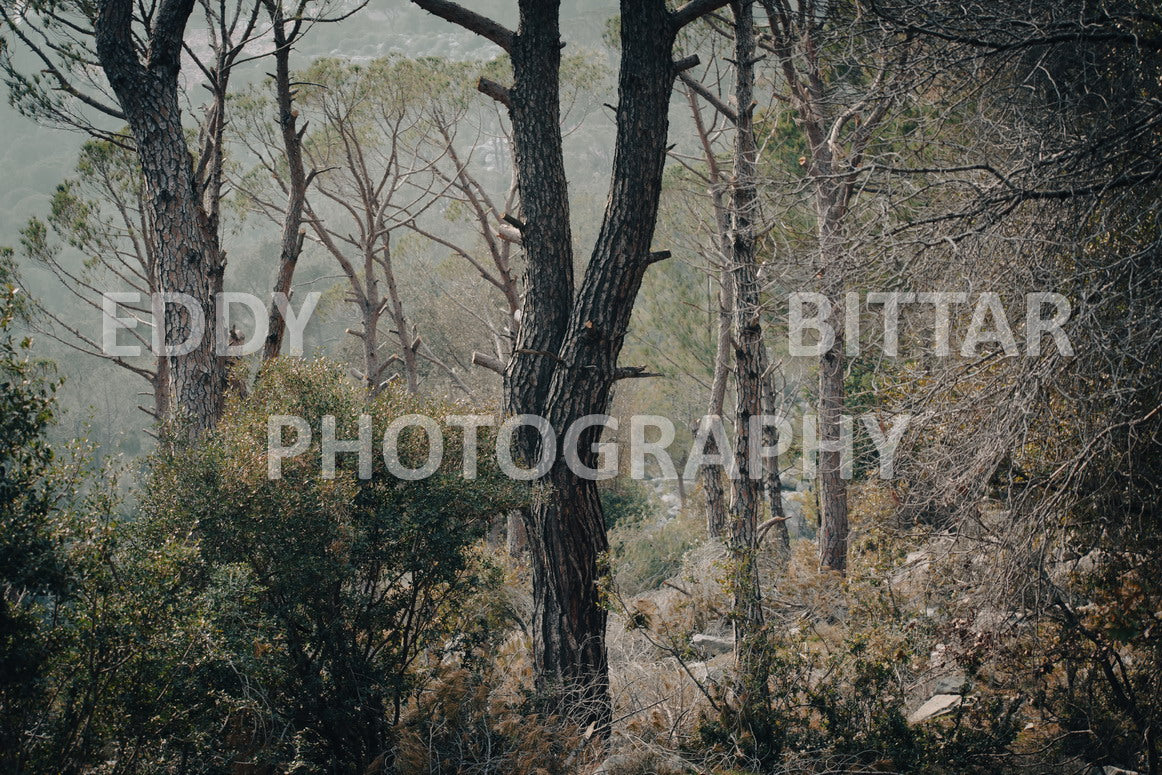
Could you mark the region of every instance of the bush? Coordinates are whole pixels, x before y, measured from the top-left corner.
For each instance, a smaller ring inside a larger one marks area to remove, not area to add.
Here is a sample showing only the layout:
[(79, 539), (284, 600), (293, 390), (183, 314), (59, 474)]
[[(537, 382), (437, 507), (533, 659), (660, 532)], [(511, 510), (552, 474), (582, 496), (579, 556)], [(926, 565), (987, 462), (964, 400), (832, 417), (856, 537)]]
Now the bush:
[(954, 643), (953, 632), (932, 622), (922, 600), (909, 600), (889, 561), (899, 549), (887, 535), (874, 533), (856, 542), (849, 578), (838, 589), (834, 578), (818, 573), (813, 544), (799, 541), (785, 574), (779, 579), (778, 602), (769, 606), (767, 625), (755, 639), (756, 652), (749, 662), (761, 668), (768, 694), (742, 692), (743, 675), (714, 687), (715, 705), (703, 712), (690, 753), (757, 773), (895, 772), (900, 773), (992, 773), (1004, 770), (1022, 723), (1020, 699), (990, 691), (975, 680), (977, 664), (955, 659), (973, 690), (957, 708), (945, 716), (910, 726), (906, 719), (910, 690), (918, 684), (935, 641)]
[[(333, 480), (320, 476), (320, 428), (323, 415), (335, 415), (338, 439), (356, 438), (359, 414), (370, 414), (379, 439), (391, 419), (415, 412), (439, 419), (449, 408), (388, 391), (370, 399), (333, 364), (287, 360), (268, 365), (249, 398), (233, 403), (211, 437), (191, 447), (164, 450), (153, 463), (144, 500), (146, 519), (159, 536), (182, 536), (198, 553), (189, 579), (214, 600), (215, 628), (228, 661), (215, 681), (228, 731), (225, 756), (302, 771), (361, 771), (391, 748), (390, 737), (409, 694), (416, 690), (421, 659), (471, 650), (471, 632), (462, 631), (464, 605), (487, 581), (473, 546), (484, 535), (489, 515), (522, 505), (523, 491), (499, 474), (494, 461), (481, 452), (479, 479), (461, 477), (459, 447), (445, 438), (444, 464), (428, 479), (405, 482), (392, 477), (377, 454), (370, 479), (359, 479), (356, 454), (339, 454)], [(267, 417), (276, 414), (300, 416), (315, 431), (308, 452), (284, 461), (282, 479), (272, 480), (267, 473)], [(424, 433), (412, 428), (399, 441), (404, 464), (427, 455)]]
[(18, 292), (8, 283), (10, 270), (6, 253), (0, 253), (0, 436), (5, 440), (0, 452), (0, 764), (5, 772), (19, 772), (27, 741), (24, 732), (35, 719), (44, 697), (43, 675), (45, 658), (40, 642), (44, 636), (43, 599), (64, 593), (67, 581), (63, 559), (52, 533), (53, 497), (46, 475), (54, 457), (43, 436), (52, 417), (54, 387), (28, 359), (29, 340), (15, 341), (10, 331), (19, 311)]
[(546, 717), (536, 712), (537, 699), (529, 694), (517, 695), (505, 691), (494, 665), (482, 665), (480, 670), (455, 669), (442, 671), (405, 714), (395, 753), (395, 771), (401, 775), (430, 775), (434, 773), (529, 775), (563, 775), (578, 771), (578, 757), (583, 756), (585, 739), (582, 732), (556, 717)]

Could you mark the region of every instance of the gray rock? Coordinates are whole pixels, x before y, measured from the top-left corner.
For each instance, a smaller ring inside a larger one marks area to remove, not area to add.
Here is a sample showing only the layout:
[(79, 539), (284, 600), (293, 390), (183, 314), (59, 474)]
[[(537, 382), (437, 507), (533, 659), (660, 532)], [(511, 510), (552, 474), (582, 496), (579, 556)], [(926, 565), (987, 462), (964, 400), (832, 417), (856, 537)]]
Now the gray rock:
[(732, 638), (721, 637), (699, 633), (692, 636), (691, 643), (694, 648), (706, 656), (714, 656), (732, 652), (734, 648), (734, 642)]
[(937, 694), (924, 703), (907, 717), (907, 723), (911, 725), (918, 724), (949, 712), (961, 704), (963, 698), (958, 694)]
[(961, 694), (965, 683), (966, 677), (962, 674), (953, 673), (937, 677), (933, 683), (931, 690), (932, 694)]

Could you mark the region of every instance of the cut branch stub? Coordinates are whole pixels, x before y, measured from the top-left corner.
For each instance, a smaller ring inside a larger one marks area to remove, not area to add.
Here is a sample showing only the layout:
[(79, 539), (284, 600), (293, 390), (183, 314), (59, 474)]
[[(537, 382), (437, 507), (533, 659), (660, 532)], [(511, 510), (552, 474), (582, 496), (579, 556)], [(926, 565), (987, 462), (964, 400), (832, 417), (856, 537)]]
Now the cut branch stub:
[(511, 95), (509, 89), (497, 82), (485, 77), (480, 77), (477, 84), (477, 90), (502, 104), (507, 108), (511, 109)]
[(472, 357), (472, 364), (480, 366), (496, 373), (502, 376), (505, 374), (505, 364), (497, 358), (478, 352), (473, 352)]

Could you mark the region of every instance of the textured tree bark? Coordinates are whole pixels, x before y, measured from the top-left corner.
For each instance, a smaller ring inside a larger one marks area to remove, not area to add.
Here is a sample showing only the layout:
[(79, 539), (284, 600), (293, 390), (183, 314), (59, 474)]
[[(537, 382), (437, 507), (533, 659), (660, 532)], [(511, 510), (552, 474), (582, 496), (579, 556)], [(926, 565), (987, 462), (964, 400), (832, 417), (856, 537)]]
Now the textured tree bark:
[(841, 418), (843, 403), (844, 360), (841, 343), (837, 342), (836, 347), (823, 355), (820, 364), (818, 435), (820, 446), (818, 471), (820, 479), (820, 563), (822, 568), (846, 573), (848, 537), (848, 524), (846, 482), (841, 474), (842, 456), (840, 452), (822, 449), (826, 445), (837, 445), (841, 436)]
[[(127, 119), (135, 141), (148, 192), (162, 290), (187, 294), (195, 299), (203, 313), (206, 329), (190, 353), (169, 358), (178, 418), (194, 435), (213, 426), (220, 416), (227, 378), (224, 360), (214, 354), (214, 337), (209, 334), (216, 319), (215, 291), (220, 290), (225, 263), (216, 234), (203, 207), (181, 121), (178, 93), (178, 79), (182, 38), (194, 0), (166, 0), (158, 7), (150, 40), (148, 60), (143, 63), (136, 57), (131, 31), (132, 4), (127, 0), (104, 0), (94, 26), (99, 60)], [(164, 318), (166, 344), (182, 344), (190, 336), (192, 324), (189, 312), (182, 305), (168, 305)]]
[[(765, 461), (763, 484), (763, 491), (767, 506), (767, 517), (774, 522), (771, 529), (782, 557), (788, 560), (790, 549), (790, 537), (781, 495), (781, 475), (777, 458), (770, 458)], [(773, 375), (768, 375), (763, 382), (763, 412), (769, 417), (775, 417), (779, 414), (780, 402)], [(778, 429), (773, 425), (766, 425), (763, 430), (763, 445), (772, 448), (778, 445)], [(764, 354), (764, 371), (769, 368), (769, 355)]]
[[(622, 45), (616, 141), (610, 196), (599, 235), (573, 310), (545, 404), (552, 426), (563, 430), (579, 417), (608, 411), (615, 370), (637, 293), (649, 262), (665, 161), (669, 96), (676, 70), (670, 58), (676, 30), (662, 0), (628, 0), (621, 5)], [(604, 569), (598, 564), (608, 545), (595, 481), (576, 477), (559, 457), (548, 475), (555, 495), (531, 508), (530, 553), (534, 560), (534, 576), (544, 574), (534, 590), (537, 668), (543, 682), (555, 684), (567, 704), (605, 734), (610, 718), (605, 641), (605, 613), (598, 582)], [(591, 446), (600, 436), (599, 426), (580, 435), (581, 460), (592, 467), (597, 463)]]
[(823, 569), (846, 573), (848, 538), (847, 484), (842, 471), (842, 454), (839, 448), (842, 434), (841, 419), (844, 401), (845, 360), (844, 355), (844, 322), (840, 313), (842, 290), (841, 238), (838, 226), (842, 205), (834, 192), (820, 196), (819, 236), (820, 242), (820, 271), (823, 282), (823, 293), (831, 302), (830, 323), (835, 333), (833, 345), (820, 357), (818, 429), (819, 454), (820, 564)]
[[(516, 169), (524, 227), (520, 233), (527, 266), (524, 279), (525, 295), (514, 351), (504, 382), (506, 407), (508, 414), (541, 413), (557, 362), (555, 358), (566, 332), (574, 293), (573, 250), (560, 121), (559, 79), (561, 42), (559, 27), (559, 0), (520, 0), (520, 24), (511, 49), (514, 78), (510, 99)], [(538, 438), (534, 432), (517, 437), (520, 453), (530, 460), (536, 458)]]
[(172, 411), (171, 380), (169, 372), (169, 359), (165, 357), (157, 357), (155, 371), (153, 376), (152, 385), (154, 400), (154, 417), (158, 423), (166, 421), (171, 415)]
[[(520, 25), (512, 41), (513, 86), (509, 92), (509, 107), (513, 130), (514, 155), (523, 224), (520, 237), (526, 261), (523, 284), (525, 291), (513, 352), (504, 377), (505, 408), (508, 415), (531, 414), (542, 415), (558, 351), (566, 329), (574, 290), (573, 250), (560, 121), (559, 71), (560, 59), (559, 1), (523, 0), (519, 3)], [(531, 509), (525, 508), (509, 519), (509, 547), (514, 556), (524, 556), (530, 546), (530, 532), (535, 524)], [(529, 430), (516, 436), (517, 453), (526, 460), (536, 460), (539, 454), (539, 435)], [(544, 551), (532, 555), (534, 590), (543, 587), (550, 572)], [(537, 659), (538, 677), (542, 676), (542, 660)]]
[[(705, 500), (707, 531), (708, 536), (715, 538), (722, 538), (727, 533), (727, 518), (726, 495), (723, 479), (723, 472), (719, 466), (704, 466), (699, 470), (698, 477)], [(718, 454), (717, 444), (713, 437), (708, 437), (706, 442), (705, 451), (708, 456)]]
[[(659, 257), (651, 252), (665, 160), (669, 97), (677, 70), (671, 59), (675, 35), (682, 25), (724, 4), (725, 0), (695, 0), (671, 14), (662, 0), (624, 0), (621, 4), (621, 57), (616, 141), (610, 194), (601, 228), (580, 289), (574, 299), (571, 236), (559, 121), (559, 1), (520, 0), (520, 29), (514, 34), (445, 0), (413, 0), (421, 7), (484, 35), (511, 52), (515, 81), (509, 95), (524, 225), (520, 232), (528, 265), (521, 327), (505, 381), (507, 411), (545, 415), (560, 436), (579, 417), (608, 411), (618, 358), (641, 281), (648, 265)], [(608, 735), (611, 715), (605, 643), (606, 611), (601, 598), (602, 557), (608, 546), (596, 482), (576, 476), (558, 454), (547, 477), (548, 491), (541, 491), (527, 514), (529, 553), (534, 579), (534, 657), (539, 688), (558, 711), (589, 725), (596, 735)], [(596, 466), (592, 445), (600, 437), (599, 425), (580, 434), (581, 462)], [(539, 459), (538, 434), (531, 432), (517, 438), (518, 452), (530, 460)]]
[[(674, 31), (663, 0), (635, 0), (622, 3), (622, 47), (616, 141), (611, 191), (601, 229), (574, 307), (544, 406), (554, 428), (565, 429), (579, 417), (608, 411), (615, 369), (637, 293), (650, 258), (665, 159), (669, 95), (676, 72), (671, 59)], [(600, 597), (601, 557), (608, 548), (596, 482), (577, 477), (559, 457), (548, 475), (554, 494), (530, 509), (530, 552), (534, 568), (535, 629), (538, 635), (535, 656), (541, 681), (559, 694), (571, 711), (606, 733), (610, 717), (605, 640), (606, 612)], [(592, 467), (597, 463), (591, 447), (601, 430), (594, 426), (580, 437), (581, 460)]]
[(730, 537), (731, 575), (736, 654), (744, 687), (744, 708), (766, 699), (767, 674), (762, 646), (756, 642), (764, 624), (757, 558), (758, 542), (757, 525), (762, 503), (763, 476), (751, 477), (752, 436), (751, 419), (764, 413), (765, 360), (753, 221), (757, 204), (756, 177), (757, 151), (753, 127), (754, 37), (752, 0), (731, 3), (735, 19), (735, 54), (737, 115), (734, 160), (734, 184), (731, 190), (731, 266), (734, 290), (732, 332), (737, 389), (735, 417), (735, 462), (739, 472), (732, 489)]

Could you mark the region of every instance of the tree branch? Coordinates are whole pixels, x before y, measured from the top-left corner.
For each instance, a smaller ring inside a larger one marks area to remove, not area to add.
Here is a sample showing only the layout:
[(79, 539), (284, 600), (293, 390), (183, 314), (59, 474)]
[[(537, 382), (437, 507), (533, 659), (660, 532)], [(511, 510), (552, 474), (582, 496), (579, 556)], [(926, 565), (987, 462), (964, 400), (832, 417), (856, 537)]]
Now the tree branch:
[(644, 378), (659, 377), (665, 376), (660, 373), (648, 372), (645, 367), (633, 366), (627, 367), (617, 367), (614, 371), (613, 380)]
[(677, 77), (689, 88), (696, 94), (701, 97), (732, 123), (737, 123), (738, 117), (736, 112), (732, 109), (716, 95), (698, 81), (684, 72), (680, 72)]
[(730, 0), (691, 0), (671, 13), (671, 21), (675, 31), (679, 30), (707, 14), (727, 5)]
[(511, 53), (514, 33), (499, 23), (448, 0), (412, 0), (413, 4), (432, 14), (482, 36), (498, 45), (506, 52)]
[(44, 65), (43, 72), (51, 76), (57, 83), (57, 88), (85, 104), (107, 115), (119, 120), (124, 121), (126, 117), (121, 111), (98, 100), (74, 87), (64, 74), (54, 63), (45, 51), (26, 35), (17, 23), (10, 17), (5, 9), (0, 6), (0, 17), (4, 22), (4, 26), (18, 38)]
[(194, 0), (163, 0), (158, 10), (149, 43), (149, 55), (148, 66), (151, 70), (170, 69), (177, 70), (180, 65), (180, 58), (186, 25), (194, 6)]
[(473, 352), (472, 357), (472, 363), (485, 368), (498, 374), (504, 377), (505, 371), (505, 365), (498, 359), (480, 352)]
[(100, 10), (94, 24), (96, 50), (102, 67), (118, 99), (124, 104), (123, 94), (128, 92), (143, 73), (143, 68), (136, 54), (131, 28), (132, 20), (132, 0), (105, 0), (100, 6)]
[(511, 98), (509, 90), (505, 87), (497, 82), (482, 76), (478, 81), (477, 86), (478, 91), (501, 103), (507, 108), (511, 108)]

